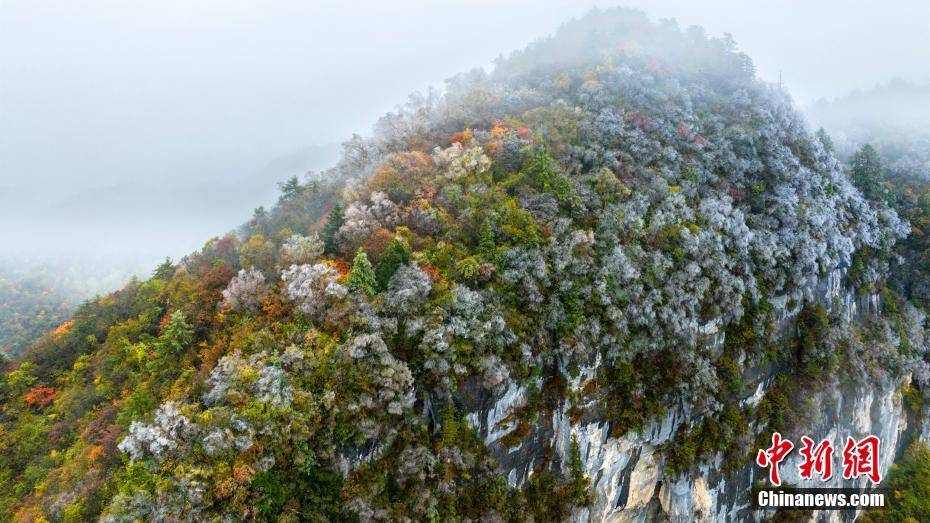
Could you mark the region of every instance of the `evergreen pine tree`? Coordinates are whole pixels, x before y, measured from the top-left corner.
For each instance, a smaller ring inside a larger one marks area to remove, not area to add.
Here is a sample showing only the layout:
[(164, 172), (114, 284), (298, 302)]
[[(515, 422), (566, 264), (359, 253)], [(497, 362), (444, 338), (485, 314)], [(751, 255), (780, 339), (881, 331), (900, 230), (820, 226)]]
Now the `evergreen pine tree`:
[(852, 168), (851, 177), (852, 182), (859, 188), (866, 197), (872, 200), (882, 200), (887, 192), (882, 182), (882, 170), (880, 157), (877, 152), (870, 144), (865, 144), (853, 157), (851, 163)]
[(344, 217), (340, 203), (336, 202), (328, 214), (328, 218), (323, 230), (324, 252), (330, 254), (336, 252), (335, 235), (344, 223)]
[(389, 244), (381, 258), (377, 266), (376, 273), (376, 278), (380, 289), (386, 289), (390, 280), (393, 275), (400, 267), (409, 263), (410, 259), (409, 249), (405, 241), (399, 237), (395, 237)]
[(173, 275), (175, 271), (174, 265), (170, 258), (171, 257), (166, 257), (164, 261), (157, 267), (153, 273), (153, 277), (160, 280), (168, 281)]
[(162, 354), (177, 354), (185, 350), (192, 342), (194, 333), (192, 328), (187, 322), (183, 311), (177, 310), (170, 317), (164, 327), (161, 334), (158, 339), (157, 344)]
[(347, 282), (350, 289), (363, 291), (370, 295), (375, 295), (377, 288), (377, 282), (373, 268), (365, 252), (360, 249), (354, 258), (352, 270)]
[(821, 143), (826, 151), (830, 152), (834, 152), (834, 146), (832, 140), (827, 133), (823, 127), (820, 127), (816, 133), (816, 137)]
[(497, 252), (495, 235), (491, 218), (486, 218), (483, 223), (479, 235), (478, 254), (491, 263), (497, 264)]
[(589, 505), (589, 494), (588, 489), (591, 481), (584, 475), (584, 469), (577, 438), (573, 435), (571, 439), (569, 454), (569, 485), (574, 504), (581, 506)]
[(442, 435), (443, 444), (450, 447), (455, 446), (458, 442), (459, 425), (454, 408), (450, 405), (445, 410), (442, 417)]
[(279, 197), (279, 202), (287, 201), (296, 198), (302, 194), (305, 188), (300, 183), (297, 176), (293, 176), (285, 182), (278, 184), (281, 194)]

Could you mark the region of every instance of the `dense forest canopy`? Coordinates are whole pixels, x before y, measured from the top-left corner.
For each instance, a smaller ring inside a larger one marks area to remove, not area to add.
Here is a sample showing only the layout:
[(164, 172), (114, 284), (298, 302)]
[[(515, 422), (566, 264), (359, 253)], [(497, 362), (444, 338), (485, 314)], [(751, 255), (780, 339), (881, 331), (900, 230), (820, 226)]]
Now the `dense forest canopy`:
[(856, 91), (831, 102), (822, 101), (810, 109), (812, 122), (829, 132), (831, 144), (837, 154), (850, 165), (849, 176), (865, 193), (887, 202), (910, 223), (911, 233), (901, 242), (896, 252), (900, 258), (891, 272), (893, 286), (909, 298), (925, 306), (930, 302), (930, 246), (927, 242), (927, 234), (930, 229), (930, 123), (930, 84), (923, 85), (897, 79), (864, 91)]
[(19, 254), (4, 253), (0, 260), (0, 358), (16, 357), (42, 336), (53, 331), (67, 321), (80, 303), (98, 294), (103, 294), (121, 287), (130, 280), (132, 271), (115, 268), (120, 264), (101, 260), (89, 260), (72, 257), (60, 259)]
[[(804, 417), (786, 408), (785, 395), (816, 386), (817, 378), (840, 370), (851, 379), (885, 380), (910, 372), (921, 387), (928, 377), (923, 312), (885, 285), (892, 252), (912, 228), (889, 199), (860, 187), (834, 154), (824, 138), (810, 132), (786, 93), (755, 78), (752, 62), (728, 39), (708, 38), (700, 29), (650, 22), (639, 12), (618, 9), (595, 12), (497, 63), (492, 73), (476, 70), (451, 78), (444, 93), (419, 94), (377, 122), (373, 137), (350, 139), (338, 165), (315, 179), (284, 182), (274, 208), (259, 208), (239, 232), (214, 239), (177, 264), (165, 263), (149, 278), (82, 305), (67, 326), (36, 344), (0, 378), (4, 409), (0, 415), (0, 510), (26, 521), (241, 520), (529, 519), (558, 520), (592, 499), (577, 446), (540, 464), (526, 485), (513, 486), (465, 414), (477, 400), (521, 382), (533, 391), (502, 442), (519, 447), (539, 414), (568, 403), (574, 419), (604, 419), (615, 436), (637, 430), (676, 401), (694, 406), (695, 422), (677, 438), (669, 466), (684, 471), (711, 450), (739, 459), (763, 429), (793, 430)], [(862, 292), (884, 293), (885, 313), (860, 331), (810, 297), (812, 283), (840, 268)], [(777, 361), (789, 377), (749, 411), (734, 402), (744, 368), (763, 360)], [(773, 341), (773, 302), (801, 310), (797, 340), (782, 350)], [(726, 331), (722, 347), (706, 343)]]
[[(925, 310), (930, 304), (930, 245), (927, 233), (930, 228), (930, 125), (930, 85), (922, 85), (895, 79), (887, 83), (865, 91), (856, 91), (831, 102), (821, 101), (809, 110), (813, 123), (821, 126), (820, 136), (828, 136), (825, 129), (829, 131), (829, 145), (847, 162), (850, 179), (868, 196), (889, 203), (910, 225), (911, 233), (897, 244), (889, 273), (888, 286)], [(871, 511), (864, 516), (863, 521), (914, 521), (930, 518), (930, 505), (927, 490), (930, 485), (930, 452), (925, 441), (913, 441), (907, 449), (900, 463), (892, 466), (887, 487), (894, 489), (899, 504), (888, 511)], [(925, 418), (926, 399), (915, 393), (909, 397), (916, 401), (912, 410), (919, 419)]]

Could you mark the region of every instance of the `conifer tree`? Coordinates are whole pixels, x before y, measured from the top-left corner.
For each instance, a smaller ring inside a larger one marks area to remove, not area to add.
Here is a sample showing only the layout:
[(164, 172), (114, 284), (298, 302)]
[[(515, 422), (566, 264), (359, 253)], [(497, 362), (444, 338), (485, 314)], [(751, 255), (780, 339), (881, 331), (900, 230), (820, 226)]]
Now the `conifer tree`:
[(375, 273), (379, 289), (387, 289), (389, 281), (398, 268), (409, 263), (410, 259), (409, 248), (404, 240), (396, 236), (389, 244), (379, 262)]
[(584, 463), (581, 458), (579, 445), (574, 434), (571, 439), (569, 454), (569, 477), (570, 481), (569, 485), (571, 497), (576, 505), (583, 506), (589, 504), (589, 492), (590, 480), (584, 475)]
[(336, 250), (335, 238), (336, 234), (344, 223), (344, 217), (340, 203), (336, 202), (328, 214), (328, 218), (323, 230), (324, 248), (325, 253), (334, 253)]
[(816, 133), (816, 137), (821, 143), (826, 151), (830, 152), (834, 152), (834, 146), (832, 140), (824, 128), (820, 127)]
[(165, 325), (157, 343), (163, 354), (177, 354), (185, 350), (193, 340), (193, 329), (187, 322), (185, 315), (182, 311), (176, 310), (170, 317)]
[(166, 281), (170, 279), (173, 275), (175, 271), (174, 265), (170, 257), (166, 257), (164, 261), (157, 267), (153, 273), (153, 277), (159, 279)]
[(479, 235), (478, 253), (488, 262), (496, 264), (498, 260), (495, 235), (491, 217), (484, 219)]
[(872, 200), (881, 200), (885, 196), (886, 190), (882, 183), (882, 171), (881, 160), (878, 153), (870, 144), (865, 144), (853, 157), (851, 163), (852, 167), (851, 178), (852, 182), (859, 188), (866, 197)]
[(376, 294), (377, 284), (373, 268), (365, 252), (360, 249), (354, 258), (352, 270), (347, 281), (348, 286), (350, 289), (363, 291), (370, 295)]
[(449, 447), (456, 445), (458, 441), (459, 427), (454, 408), (450, 405), (444, 411), (442, 419), (442, 435), (443, 443)]
[(300, 183), (297, 176), (293, 176), (285, 182), (278, 184), (281, 194), (279, 197), (279, 203), (297, 198), (304, 192), (304, 188)]

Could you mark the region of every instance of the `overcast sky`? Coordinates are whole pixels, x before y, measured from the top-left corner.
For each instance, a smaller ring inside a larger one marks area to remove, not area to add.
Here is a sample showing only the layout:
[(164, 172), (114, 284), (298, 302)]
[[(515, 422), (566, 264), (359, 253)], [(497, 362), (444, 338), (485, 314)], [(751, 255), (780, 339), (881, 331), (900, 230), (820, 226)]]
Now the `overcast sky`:
[[(289, 174), (287, 166), (330, 162), (333, 148), (307, 150), (310, 146), (336, 144), (354, 132), (367, 133), (375, 119), (417, 89), (421, 91), (460, 71), (482, 65), (555, 30), (562, 21), (614, 2), (573, 2), (554, 0), (374, 1), (65, 0), (0, 0), (0, 232), (9, 246), (92, 250), (129, 256), (181, 255), (249, 217), (251, 208), (274, 197), (274, 183)], [(930, 0), (722, 0), (704, 1), (632, 0), (618, 4), (639, 8), (655, 19), (673, 17), (683, 26), (703, 25), (711, 36), (730, 32), (766, 80), (782, 81), (802, 107), (819, 97), (833, 97), (899, 76), (916, 81), (930, 81)]]

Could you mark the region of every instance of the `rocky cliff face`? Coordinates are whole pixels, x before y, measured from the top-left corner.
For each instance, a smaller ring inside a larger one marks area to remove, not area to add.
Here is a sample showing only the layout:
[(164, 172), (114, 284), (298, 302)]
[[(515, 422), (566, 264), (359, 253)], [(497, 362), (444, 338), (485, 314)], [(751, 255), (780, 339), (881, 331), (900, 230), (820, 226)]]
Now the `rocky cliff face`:
[[(565, 406), (548, 416), (539, 415), (529, 435), (516, 447), (508, 447), (500, 439), (516, 427), (511, 415), (528, 401), (528, 385), (514, 383), (498, 396), (485, 399), (468, 417), (469, 423), (478, 428), (504, 468), (510, 485), (521, 485), (533, 474), (534, 465), (545, 462), (550, 448), (555, 451), (550, 466), (566, 468), (572, 437), (577, 440), (586, 476), (591, 479), (594, 495), (592, 506), (574, 510), (573, 520), (583, 522), (620, 521), (758, 521), (765, 514), (750, 509), (750, 492), (753, 484), (764, 477), (765, 472), (750, 461), (748, 448), (746, 465), (728, 476), (721, 473), (722, 456), (718, 455), (700, 465), (696, 472), (679, 476), (669, 475), (661, 446), (671, 441), (679, 427), (694, 416), (688, 404), (670, 405), (665, 416), (650, 423), (641, 431), (618, 438), (611, 437), (609, 423), (595, 420), (572, 423)], [(911, 380), (906, 376), (899, 383), (855, 385), (835, 383), (817, 396), (814, 402), (820, 409), (816, 424), (807, 429), (811, 437), (843, 442), (850, 435), (875, 434), (881, 437), (881, 469), (885, 474), (903, 450), (910, 430), (927, 439), (930, 427), (916, 425), (905, 413), (900, 388)], [(821, 301), (833, 312), (838, 312), (851, 322), (863, 321), (867, 315), (878, 313), (879, 299), (878, 295), (856, 295), (845, 286), (845, 269), (837, 269), (823, 278), (813, 280), (805, 292), (807, 296), (781, 297), (774, 300), (778, 328), (787, 342), (804, 299)], [(758, 403), (770, 386), (778, 368), (748, 368), (744, 404)], [(794, 451), (781, 467), (784, 482), (804, 486), (798, 475), (799, 454)], [(813, 521), (853, 521), (855, 512), (810, 513)], [(593, 376), (600, 362), (596, 361), (568, 381), (575, 390)], [(723, 344), (723, 335), (712, 328), (705, 332), (707, 350), (717, 350)], [(862, 483), (843, 480), (841, 474), (835, 474), (831, 482), (815, 486), (852, 487)]]

